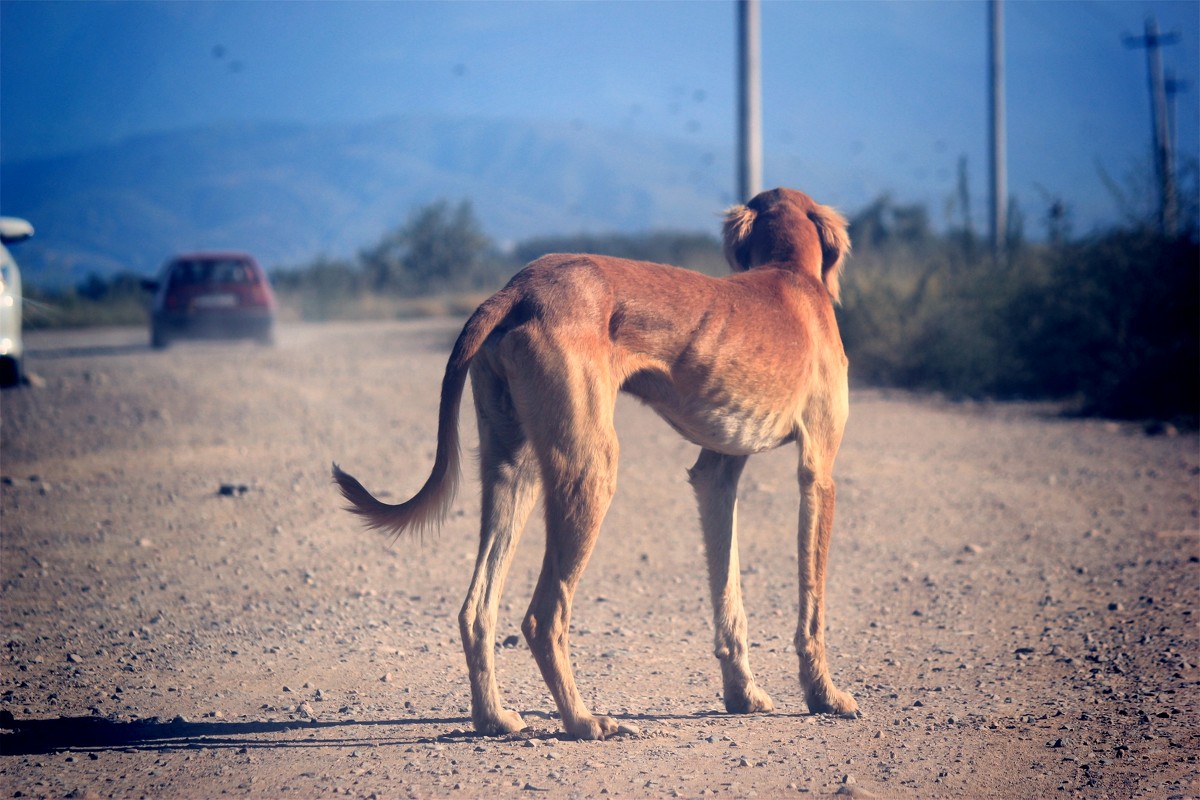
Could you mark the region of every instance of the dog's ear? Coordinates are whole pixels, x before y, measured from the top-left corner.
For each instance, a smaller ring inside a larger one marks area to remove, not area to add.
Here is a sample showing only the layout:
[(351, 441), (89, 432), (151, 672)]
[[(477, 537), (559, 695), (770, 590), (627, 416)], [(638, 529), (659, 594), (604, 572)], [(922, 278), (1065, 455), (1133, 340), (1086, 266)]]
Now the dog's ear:
[(744, 205), (737, 205), (728, 209), (725, 214), (723, 230), (724, 255), (731, 269), (736, 272), (749, 269), (749, 254), (747, 248), (749, 238), (757, 212)]
[(847, 230), (847, 221), (838, 211), (828, 206), (814, 204), (808, 215), (818, 231), (822, 252), (822, 280), (835, 304), (840, 304), (840, 274), (844, 259), (851, 249), (851, 243)]

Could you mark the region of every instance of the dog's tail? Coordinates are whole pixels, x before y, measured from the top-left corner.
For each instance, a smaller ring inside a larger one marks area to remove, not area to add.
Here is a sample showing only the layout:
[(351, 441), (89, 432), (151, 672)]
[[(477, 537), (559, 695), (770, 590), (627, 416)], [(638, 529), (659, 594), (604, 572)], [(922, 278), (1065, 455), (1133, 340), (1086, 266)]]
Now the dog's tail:
[(422, 533), (439, 527), (454, 499), (460, 476), (460, 446), (458, 426), (458, 413), (470, 364), (487, 338), (505, 318), (513, 306), (512, 294), (502, 291), (481, 305), (467, 322), (456, 341), (444, 374), (439, 408), (436, 453), (432, 471), (424, 485), (411, 499), (399, 504), (388, 504), (377, 499), (357, 480), (334, 464), (332, 468), (333, 479), (348, 502), (347, 510), (363, 518), (368, 528), (389, 531), (398, 536), (408, 531)]

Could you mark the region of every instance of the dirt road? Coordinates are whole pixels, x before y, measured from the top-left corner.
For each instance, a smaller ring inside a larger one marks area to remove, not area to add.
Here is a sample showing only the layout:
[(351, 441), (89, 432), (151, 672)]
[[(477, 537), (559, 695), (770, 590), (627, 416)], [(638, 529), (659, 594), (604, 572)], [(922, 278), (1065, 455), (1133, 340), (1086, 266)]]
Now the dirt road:
[[(375, 490), (405, 497), (423, 482), (433, 456), (436, 389), (456, 322), (285, 326), (277, 347), (201, 344), (152, 353), (143, 330), (31, 335), (28, 364), (42, 385), (1, 396), (0, 675), (0, 795), (7, 797), (754, 797), (839, 794), (863, 797), (1196, 797), (1200, 791), (1200, 626), (1200, 454), (1195, 434), (1147, 436), (1139, 426), (1058, 418), (1039, 406), (950, 404), (872, 391), (856, 391), (842, 456), (829, 592), (831, 666), (836, 682), (856, 695), (864, 715), (856, 721), (809, 716), (799, 693), (791, 641), (796, 615), (796, 467), (793, 447), (751, 459), (741, 493), (742, 566), (756, 677), (777, 704), (773, 715), (723, 714), (696, 515), (685, 473), (696, 452), (642, 406), (621, 401), (621, 486), (577, 598), (571, 639), (577, 678), (591, 707), (636, 725), (641, 734), (597, 743), (568, 741), (518, 629), (541, 559), (542, 526), (531, 524), (511, 573), (502, 610), (497, 661), (504, 696), (532, 725), (520, 735), (487, 739), (470, 733), (469, 696), (456, 619), (475, 552), (478, 494), (470, 479), (440, 535), (396, 542), (363, 531), (341, 508), (327, 474), (335, 458)], [(464, 441), (474, 442), (473, 423), (464, 413)]]

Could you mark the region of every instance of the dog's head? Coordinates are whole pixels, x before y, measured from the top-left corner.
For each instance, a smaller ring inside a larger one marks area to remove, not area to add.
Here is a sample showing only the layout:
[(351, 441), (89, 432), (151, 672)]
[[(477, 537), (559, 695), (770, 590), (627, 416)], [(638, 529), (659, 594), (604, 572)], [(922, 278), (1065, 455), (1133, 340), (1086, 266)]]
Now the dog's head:
[(734, 206), (726, 212), (723, 230), (724, 250), (727, 261), (734, 271), (742, 271), (768, 264), (796, 269), (814, 275), (824, 284), (834, 303), (840, 302), (839, 274), (842, 263), (851, 246), (845, 218), (833, 208), (818, 204), (801, 192), (783, 187), (759, 193), (745, 205)]

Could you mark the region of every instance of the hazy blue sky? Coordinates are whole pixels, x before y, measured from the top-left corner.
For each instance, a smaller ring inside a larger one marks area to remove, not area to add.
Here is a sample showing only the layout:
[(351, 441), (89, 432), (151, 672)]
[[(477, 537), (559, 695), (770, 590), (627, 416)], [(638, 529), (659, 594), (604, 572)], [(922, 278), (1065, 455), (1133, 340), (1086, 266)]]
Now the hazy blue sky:
[[(266, 120), (315, 123), (403, 115), (450, 115), (565, 121), (590, 128), (635, 130), (732, 149), (734, 140), (734, 4), (727, 2), (18, 2), (0, 1), (0, 161), (9, 162), (90, 148), (134, 135), (218, 123)], [(767, 2), (762, 5), (765, 184), (795, 186), (851, 210), (887, 190), (902, 200), (925, 200), (939, 221), (955, 185), (957, 160), (965, 154), (978, 204), (986, 186), (986, 4), (975, 0), (932, 2)], [(1072, 207), (1078, 231), (1119, 214), (1099, 175), (1100, 165), (1121, 183), (1150, 167), (1150, 134), (1145, 52), (1124, 47), (1122, 34), (1140, 34), (1148, 14), (1181, 39), (1163, 50), (1166, 66), (1188, 85), (1177, 97), (1178, 147), (1186, 158), (1198, 155), (1200, 2), (1048, 2), (1010, 0), (1005, 4), (1010, 185), (1036, 229), (1048, 195), (1062, 196)]]

